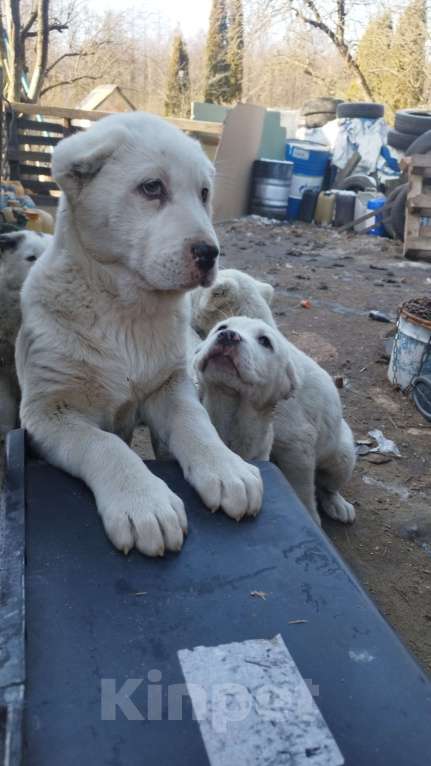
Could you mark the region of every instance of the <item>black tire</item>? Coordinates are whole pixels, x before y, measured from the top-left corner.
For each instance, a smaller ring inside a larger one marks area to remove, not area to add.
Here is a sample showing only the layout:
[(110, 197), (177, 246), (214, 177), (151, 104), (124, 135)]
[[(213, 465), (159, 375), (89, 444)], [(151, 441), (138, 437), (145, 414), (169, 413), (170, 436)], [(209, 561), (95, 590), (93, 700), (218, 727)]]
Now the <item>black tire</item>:
[(331, 120), (335, 119), (335, 112), (331, 113), (326, 112), (322, 113), (311, 114), (305, 115), (305, 126), (310, 129), (315, 128), (321, 127)]
[(337, 106), (337, 118), (357, 118), (378, 119), (384, 116), (384, 105), (375, 103), (357, 102), (352, 103), (344, 102)]
[(406, 153), (410, 156), (417, 154), (423, 154), (431, 152), (431, 130), (428, 130), (420, 136), (416, 138), (413, 142), (408, 148)]
[(394, 129), (390, 129), (388, 132), (387, 141), (388, 145), (398, 150), (406, 152), (411, 144), (415, 139), (414, 135), (408, 133), (404, 133)]
[(404, 241), (405, 215), (406, 204), (408, 189), (408, 184), (405, 184), (399, 187), (399, 192), (395, 199), (391, 213), (391, 224), (396, 236), (399, 240)]
[[(389, 215), (389, 220), (386, 220), (383, 224), (387, 234), (392, 239), (397, 239), (397, 236), (391, 220), (392, 211), (385, 215)], [(402, 190), (404, 185), (400, 185), (393, 189), (390, 193), (387, 198), (387, 204), (394, 203), (397, 197)]]
[(370, 176), (363, 174), (352, 174), (345, 179), (341, 183), (338, 188), (343, 190), (356, 191), (365, 191), (372, 190), (377, 192), (377, 185), (375, 179)]
[(418, 136), (431, 129), (431, 112), (424, 110), (405, 109), (397, 112), (395, 116), (395, 128), (399, 131), (412, 134)]
[(329, 97), (318, 98), (309, 100), (305, 102), (302, 109), (302, 113), (304, 116), (321, 113), (331, 113), (335, 115), (337, 107), (337, 100), (333, 98)]

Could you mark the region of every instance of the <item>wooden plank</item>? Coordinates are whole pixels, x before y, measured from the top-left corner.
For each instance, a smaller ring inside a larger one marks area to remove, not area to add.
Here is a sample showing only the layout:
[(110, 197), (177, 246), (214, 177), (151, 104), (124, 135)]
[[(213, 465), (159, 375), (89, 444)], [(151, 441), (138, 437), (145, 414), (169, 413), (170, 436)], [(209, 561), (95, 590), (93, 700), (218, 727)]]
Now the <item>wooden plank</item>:
[[(17, 102), (12, 102), (11, 106), (17, 113), (33, 115), (38, 114), (42, 116), (63, 118), (71, 120), (83, 120), (96, 121), (113, 113), (111, 112), (83, 110), (64, 107), (43, 106), (39, 104), (28, 104)], [(223, 124), (219, 123), (200, 121), (178, 118), (168, 118), (168, 121), (175, 125), (181, 130), (196, 133), (208, 134), (215, 136), (221, 136), (223, 132)]]
[(411, 197), (409, 192), (407, 200), (408, 207), (411, 208), (421, 209), (424, 208), (431, 208), (431, 194), (423, 194), (423, 193), (412, 196)]
[(19, 133), (18, 132), (17, 140), (20, 145), (26, 144), (32, 146), (44, 146), (42, 145), (51, 146), (56, 146), (61, 139), (61, 137), (57, 136), (49, 136)]
[(47, 181), (42, 182), (31, 179), (22, 179), (22, 183), (24, 187), (30, 190), (33, 190), (37, 193), (41, 194), (46, 193), (49, 191), (60, 191), (58, 186), (55, 182), (51, 182)]
[(48, 151), (43, 151), (39, 152), (27, 150), (22, 149), (19, 153), (19, 159), (20, 163), (27, 162), (39, 162), (51, 165), (52, 159), (52, 152)]
[(62, 137), (65, 133), (65, 129), (63, 125), (59, 123), (31, 120), (24, 118), (20, 117), (18, 120), (18, 129), (21, 130), (23, 129), (32, 131), (33, 132), (38, 132), (59, 133)]
[(20, 164), (20, 174), (25, 176), (26, 175), (31, 175), (29, 176), (38, 175), (51, 177), (51, 166), (41, 166)]

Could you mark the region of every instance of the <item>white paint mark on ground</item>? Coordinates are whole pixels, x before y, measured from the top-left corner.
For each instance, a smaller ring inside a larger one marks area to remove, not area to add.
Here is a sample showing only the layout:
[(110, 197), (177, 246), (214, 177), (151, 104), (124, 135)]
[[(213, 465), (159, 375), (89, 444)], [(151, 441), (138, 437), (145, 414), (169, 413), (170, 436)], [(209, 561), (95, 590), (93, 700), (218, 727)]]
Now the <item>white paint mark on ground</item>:
[(366, 650), (349, 650), (349, 657), (354, 661), (360, 663), (369, 663), (375, 660), (375, 657)]
[[(211, 766), (268, 766), (273, 763), (279, 766), (342, 766), (344, 759), (311, 694), (281, 636), (277, 636), (271, 640), (254, 640), (211, 647), (197, 647), (192, 650), (180, 650), (178, 654), (189, 694), (192, 699), (195, 717), (198, 721)], [(318, 687), (312, 687), (313, 693), (318, 694)]]

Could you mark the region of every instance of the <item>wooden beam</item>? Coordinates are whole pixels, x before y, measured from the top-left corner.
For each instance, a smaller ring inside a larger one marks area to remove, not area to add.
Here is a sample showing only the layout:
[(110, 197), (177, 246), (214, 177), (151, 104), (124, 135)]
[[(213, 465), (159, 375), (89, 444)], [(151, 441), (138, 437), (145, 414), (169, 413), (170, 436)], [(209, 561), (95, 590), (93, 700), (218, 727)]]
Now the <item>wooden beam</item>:
[[(55, 117), (72, 120), (84, 120), (95, 121), (114, 113), (110, 112), (74, 109), (66, 107), (46, 106), (39, 104), (31, 104), (16, 102), (12, 102), (11, 106), (17, 113), (33, 115), (39, 114), (45, 117)], [(181, 130), (188, 132), (213, 136), (220, 137), (223, 131), (223, 124), (219, 123), (178, 118), (165, 118)]]

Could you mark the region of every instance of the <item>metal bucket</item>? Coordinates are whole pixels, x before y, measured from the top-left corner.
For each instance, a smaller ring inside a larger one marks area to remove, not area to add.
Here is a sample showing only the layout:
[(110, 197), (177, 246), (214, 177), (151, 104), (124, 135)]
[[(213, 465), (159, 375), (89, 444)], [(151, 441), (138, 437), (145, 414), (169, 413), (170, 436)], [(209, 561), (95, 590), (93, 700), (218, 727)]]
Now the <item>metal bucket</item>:
[(285, 220), (287, 216), (287, 211), (293, 168), (293, 162), (260, 159), (253, 162), (249, 212), (265, 217)]
[(397, 332), (394, 340), (388, 372), (389, 381), (404, 390), (408, 389), (416, 376), (431, 376), (431, 322), (416, 316), (402, 308), (397, 326)]

